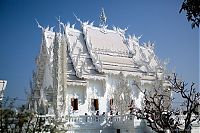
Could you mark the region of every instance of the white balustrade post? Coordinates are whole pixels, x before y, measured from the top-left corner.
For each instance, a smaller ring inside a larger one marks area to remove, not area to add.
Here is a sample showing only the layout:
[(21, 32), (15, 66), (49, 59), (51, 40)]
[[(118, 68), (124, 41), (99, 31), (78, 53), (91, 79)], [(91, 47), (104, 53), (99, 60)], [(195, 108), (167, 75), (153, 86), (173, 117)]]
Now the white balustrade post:
[(164, 132), (167, 133), (171, 133), (169, 129), (165, 129)]

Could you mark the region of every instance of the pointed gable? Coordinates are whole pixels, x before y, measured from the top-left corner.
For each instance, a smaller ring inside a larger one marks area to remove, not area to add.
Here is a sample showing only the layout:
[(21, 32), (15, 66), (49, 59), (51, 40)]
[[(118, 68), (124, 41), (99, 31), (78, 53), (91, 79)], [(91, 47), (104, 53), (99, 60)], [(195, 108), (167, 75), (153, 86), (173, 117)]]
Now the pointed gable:
[(123, 34), (113, 30), (103, 29), (87, 25), (85, 28), (86, 28), (86, 35), (85, 35), (90, 41), (92, 50), (99, 52), (101, 51), (104, 52), (104, 51), (110, 53), (119, 53), (124, 54), (124, 55), (128, 53), (128, 51)]
[(93, 62), (97, 67), (99, 67), (100, 72), (105, 72), (110, 71), (108, 72), (123, 71), (128, 71), (126, 72), (135, 71), (135, 69), (136, 69), (134, 64), (132, 58), (130, 58), (129, 50), (127, 46), (126, 39), (124, 35), (124, 31), (118, 28), (117, 30), (112, 30), (100, 28), (85, 24), (83, 24), (83, 33), (85, 37), (86, 45), (87, 47)]
[(71, 58), (74, 68), (76, 72), (76, 75), (80, 78), (88, 76), (95, 76), (93, 75), (98, 74), (92, 62), (88, 52), (82, 32), (76, 29), (66, 26), (65, 28), (66, 40), (68, 44), (68, 49), (69, 47), (68, 53)]

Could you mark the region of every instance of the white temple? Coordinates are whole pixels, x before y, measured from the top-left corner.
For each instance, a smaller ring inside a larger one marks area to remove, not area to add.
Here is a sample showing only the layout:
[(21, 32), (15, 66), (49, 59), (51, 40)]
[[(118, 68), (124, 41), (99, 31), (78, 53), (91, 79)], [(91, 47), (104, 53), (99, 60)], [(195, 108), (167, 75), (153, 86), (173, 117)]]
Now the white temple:
[[(40, 52), (36, 59), (36, 69), (33, 75), (32, 94), (30, 98), (29, 107), (41, 114), (54, 117), (57, 121), (60, 128), (68, 132), (73, 133), (128, 133), (145, 132), (147, 129), (144, 123), (136, 118), (131, 113), (131, 107), (140, 108), (142, 107), (143, 94), (139, 90), (144, 89), (151, 88), (152, 84), (156, 78), (162, 78), (163, 69), (154, 52), (154, 44), (148, 42), (141, 45), (139, 41), (140, 37), (125, 35), (127, 29), (123, 30), (117, 27), (113, 27), (113, 29), (108, 29), (106, 22), (106, 17), (103, 9), (100, 18), (101, 22), (99, 26), (94, 26), (93, 23), (83, 22), (76, 17), (77, 21), (79, 21), (81, 25), (81, 29), (75, 29), (74, 25), (64, 24), (59, 20), (59, 31), (55, 32), (51, 27), (44, 28), (37, 24), (42, 30), (42, 40)], [(139, 85), (141, 89), (138, 89), (135, 84)]]

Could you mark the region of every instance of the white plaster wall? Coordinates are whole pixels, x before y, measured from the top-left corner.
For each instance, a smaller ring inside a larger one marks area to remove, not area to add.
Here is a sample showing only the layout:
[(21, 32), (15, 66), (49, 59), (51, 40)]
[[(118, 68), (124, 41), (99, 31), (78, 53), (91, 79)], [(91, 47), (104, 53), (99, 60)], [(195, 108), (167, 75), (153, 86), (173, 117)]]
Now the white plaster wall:
[(118, 75), (109, 74), (107, 75), (106, 84), (106, 92), (105, 97), (106, 103), (105, 107), (106, 105), (106, 110), (107, 114), (110, 114), (110, 99), (113, 99), (113, 92), (114, 92), (116, 88), (116, 84), (117, 84), (120, 78)]
[[(115, 75), (107, 75), (107, 76), (106, 80), (96, 80), (88, 79), (88, 83), (87, 86), (68, 86), (65, 92), (66, 96), (67, 99), (68, 97), (68, 104), (71, 105), (71, 98), (78, 98), (79, 100), (79, 106), (77, 111), (72, 111), (71, 110), (70, 115), (75, 115), (75, 116), (88, 114), (89, 115), (93, 114), (91, 113), (97, 113), (91, 111), (91, 99), (99, 99), (99, 112), (100, 116), (105, 111), (108, 115), (110, 111), (109, 105), (109, 101), (112, 97), (112, 94), (116, 88), (116, 84), (120, 78), (119, 76)], [(134, 122), (134, 124), (130, 128), (126, 127), (122, 128), (122, 126), (116, 127), (120, 129), (121, 133), (140, 133), (144, 131), (145, 127), (145, 123), (141, 122), (141, 120), (137, 120), (135, 117)], [(132, 77), (127, 77), (129, 84), (133, 91), (133, 95), (135, 99), (136, 105), (137, 107), (141, 107), (141, 103), (143, 95), (142, 94), (136, 87), (131, 85)], [(79, 129), (71, 131), (74, 133), (113, 133), (117, 130), (113, 128), (108, 130), (109, 129), (101, 129), (103, 130), (97, 129), (91, 129), (86, 130), (81, 128)], [(141, 90), (142, 89), (148, 88), (148, 84), (144, 84), (141, 86)]]
[(103, 97), (105, 92), (105, 88), (106, 90), (104, 83), (105, 85), (105, 81), (103, 80), (88, 80), (89, 82), (88, 87), (88, 91), (92, 92), (93, 93), (93, 97), (97, 97), (95, 98), (99, 97)]
[(115, 75), (108, 75), (106, 81), (106, 94), (108, 99), (114, 98), (113, 97), (112, 93), (114, 92), (116, 88), (116, 84), (117, 84), (120, 78), (119, 76)]
[[(101, 113), (106, 112), (106, 105), (105, 90), (106, 92), (105, 81), (103, 80), (90, 80), (92, 79), (88, 80), (89, 81), (87, 89), (87, 99), (86, 99), (88, 102), (88, 108), (89, 108), (88, 112), (89, 114), (92, 113), (91, 108), (91, 99), (98, 99), (99, 105), (99, 114), (103, 114)], [(93, 113), (95, 113), (94, 111)]]
[(191, 133), (200, 133), (200, 124), (193, 126), (192, 127)]
[[(70, 113), (70, 115), (83, 115), (88, 111), (87, 107), (86, 94), (86, 86), (68, 86), (65, 92), (66, 100), (67, 103), (66, 104), (68, 105), (68, 109), (67, 113)], [(71, 98), (78, 98), (78, 110), (74, 111), (72, 111), (71, 104)]]

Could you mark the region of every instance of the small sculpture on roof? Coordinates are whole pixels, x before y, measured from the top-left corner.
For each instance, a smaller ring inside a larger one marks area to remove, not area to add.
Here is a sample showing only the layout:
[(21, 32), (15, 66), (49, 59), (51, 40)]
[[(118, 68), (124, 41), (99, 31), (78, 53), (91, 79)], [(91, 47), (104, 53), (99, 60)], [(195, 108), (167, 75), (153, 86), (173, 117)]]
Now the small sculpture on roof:
[(144, 43), (144, 45), (145, 47), (150, 49), (153, 50), (154, 48), (154, 43), (153, 43), (149, 41), (150, 42)]
[(104, 8), (102, 8), (100, 15), (99, 19), (100, 17), (100, 25), (98, 26), (103, 27), (107, 24), (106, 23), (107, 18), (104, 11)]

